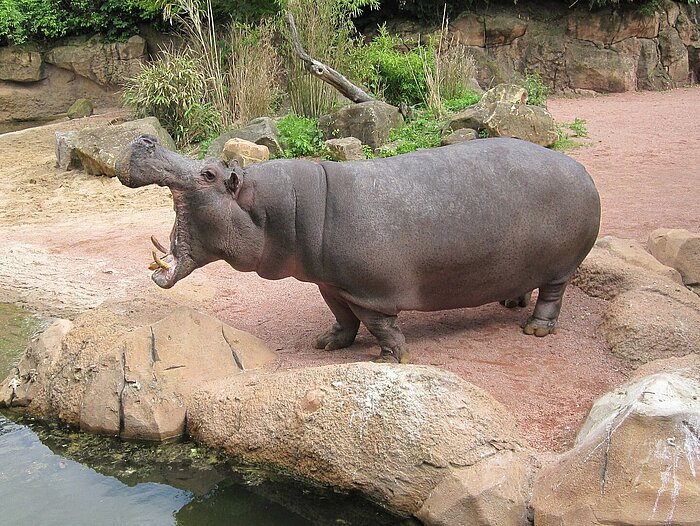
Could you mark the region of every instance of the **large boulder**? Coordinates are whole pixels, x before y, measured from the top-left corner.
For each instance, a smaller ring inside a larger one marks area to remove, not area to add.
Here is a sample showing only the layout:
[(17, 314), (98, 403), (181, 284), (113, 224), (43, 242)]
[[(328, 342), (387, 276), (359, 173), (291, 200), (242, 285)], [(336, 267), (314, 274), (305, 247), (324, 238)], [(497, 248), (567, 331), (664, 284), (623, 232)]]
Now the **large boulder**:
[(634, 37), (648, 39), (656, 38), (659, 34), (661, 15), (658, 11), (648, 14), (633, 12), (627, 12), (623, 14), (617, 12), (601, 11), (592, 13), (583, 9), (572, 14), (567, 20), (567, 34), (579, 40), (594, 42), (610, 45)]
[(651, 526), (674, 525), (696, 525), (700, 523), (700, 479), (697, 472), (700, 461), (700, 381), (700, 366), (697, 365), (643, 377), (619, 387), (598, 399), (594, 404), (578, 434), (574, 448), (540, 472), (534, 486), (532, 502), (535, 523), (539, 526), (600, 526), (612, 524), (630, 524)]
[(653, 230), (649, 237), (648, 244), (651, 254), (662, 263), (677, 270), (680, 274), (685, 284), (689, 286), (700, 286), (700, 235), (684, 229), (662, 229)]
[(610, 300), (608, 308), (598, 329), (600, 333), (609, 343), (614, 354), (629, 361), (635, 367), (656, 359), (689, 354), (700, 350), (700, 298), (685, 287), (677, 271), (661, 264), (635, 241), (607, 237), (599, 240), (579, 268), (571, 283), (590, 295)]
[(486, 132), (490, 137), (511, 137), (529, 141), (547, 147), (552, 146), (558, 138), (558, 132), (556, 122), (545, 108), (526, 104), (528, 96), (527, 90), (521, 86), (510, 84), (500, 84), (485, 93), (477, 104), (467, 108), (456, 114), (448, 121), (443, 130), (444, 139), (456, 131), (465, 128)]
[(236, 138), (245, 140), (260, 145), (266, 146), (270, 154), (274, 155), (282, 149), (280, 142), (280, 135), (274, 120), (268, 117), (261, 117), (252, 120), (243, 127), (227, 131), (223, 133), (211, 142), (207, 150), (207, 157), (215, 158), (224, 161), (223, 157), (224, 147), (229, 140)]
[(180, 308), (165, 318), (132, 331), (127, 318), (106, 309), (97, 309), (80, 316), (73, 324), (65, 320), (56, 321), (38, 340), (31, 343), (16, 370), (0, 386), (0, 406), (26, 406), (31, 413), (43, 418), (54, 418), (87, 431), (118, 435), (125, 439), (164, 440), (180, 437), (184, 433), (187, 408), (193, 395), (205, 382), (240, 374), (274, 359), (275, 355), (257, 338), (187, 308)]
[(683, 85), (687, 84), (689, 76), (689, 63), (688, 50), (686, 46), (683, 42), (678, 32), (675, 28), (667, 26), (660, 30), (658, 39), (661, 61), (671, 80), (677, 85)]
[[(485, 392), (451, 374), (433, 367), (364, 363), (353, 363), (229, 378), (203, 387), (190, 405), (187, 430), (195, 440), (224, 450), (235, 457), (250, 462), (270, 463), (303, 477), (344, 490), (357, 490), (401, 513), (413, 514), (426, 505), (436, 487), (446, 484), (439, 492), (450, 499), (439, 504), (450, 516), (463, 517), (450, 525), (473, 524), (466, 519), (481, 513), (477, 507), (487, 501), (501, 510), (487, 513), (492, 517), (508, 517), (502, 525), (523, 524), (527, 484), (522, 475), (527, 469), (513, 419), (501, 405)], [(476, 481), (470, 497), (447, 488)], [(424, 514), (437, 513), (438, 502), (434, 500)], [(482, 472), (486, 469), (493, 469), (493, 479)], [(445, 524), (436, 520), (426, 524)]]
[(172, 150), (176, 149), (174, 141), (155, 117), (148, 117), (116, 125), (110, 125), (80, 130), (72, 139), (75, 150), (83, 166), (88, 173), (95, 175), (105, 175), (111, 177), (116, 176), (115, 163), (122, 149), (142, 134), (149, 134), (155, 136), (161, 145)]
[(0, 80), (6, 80), (16, 82), (33, 82), (41, 80), (43, 73), (43, 60), (40, 52), (20, 46), (5, 46), (0, 48)]
[(139, 36), (133, 36), (125, 42), (105, 42), (98, 37), (94, 37), (86, 40), (81, 38), (70, 39), (53, 48), (45, 54), (46, 62), (75, 73), (93, 81), (103, 86), (120, 86), (129, 78), (136, 76), (147, 58), (145, 40)]
[(348, 137), (354, 137), (373, 149), (378, 148), (387, 142), (389, 138), (390, 130), (399, 127), (403, 124), (403, 118), (398, 108), (381, 101), (370, 101), (361, 103), (348, 105), (328, 115), (322, 116), (319, 121), (319, 125), (326, 139)]

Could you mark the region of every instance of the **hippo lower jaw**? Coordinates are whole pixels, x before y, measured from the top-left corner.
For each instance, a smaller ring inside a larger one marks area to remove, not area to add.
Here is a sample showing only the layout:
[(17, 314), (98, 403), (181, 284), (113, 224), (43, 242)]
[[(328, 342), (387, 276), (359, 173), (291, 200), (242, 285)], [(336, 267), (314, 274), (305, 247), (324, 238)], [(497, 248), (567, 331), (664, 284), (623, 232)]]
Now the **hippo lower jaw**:
[[(173, 199), (175, 204), (176, 214), (175, 224), (172, 230), (170, 252), (162, 256), (158, 256), (154, 250), (153, 254), (153, 262), (149, 265), (149, 269), (154, 271), (150, 278), (160, 287), (166, 289), (173, 287), (177, 282), (187, 276), (199, 267), (191, 257), (186, 243), (182, 243), (182, 239), (187, 235), (182, 233), (187, 231), (184, 219), (181, 218), (182, 213), (178, 211), (178, 204), (176, 193), (173, 191)], [(156, 249), (162, 252), (166, 252), (165, 248), (152, 236), (151, 239)]]

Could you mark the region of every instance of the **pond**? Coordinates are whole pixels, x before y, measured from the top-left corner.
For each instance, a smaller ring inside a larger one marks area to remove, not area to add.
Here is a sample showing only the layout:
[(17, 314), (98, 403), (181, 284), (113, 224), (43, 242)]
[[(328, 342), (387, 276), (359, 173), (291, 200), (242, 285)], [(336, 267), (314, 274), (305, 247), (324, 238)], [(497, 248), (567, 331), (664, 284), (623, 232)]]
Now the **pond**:
[[(113, 438), (81, 433), (55, 423), (38, 422), (17, 411), (0, 412), (0, 494), (3, 524), (79, 525), (223, 525), (242, 526), (363, 525), (392, 526), (408, 523), (357, 495), (347, 495), (299, 481), (290, 476), (264, 469), (234, 465), (222, 453), (188, 442), (153, 444), (126, 442)], [(0, 376), (5, 377), (24, 349), (27, 339), (44, 325), (29, 313), (10, 305), (0, 303)]]

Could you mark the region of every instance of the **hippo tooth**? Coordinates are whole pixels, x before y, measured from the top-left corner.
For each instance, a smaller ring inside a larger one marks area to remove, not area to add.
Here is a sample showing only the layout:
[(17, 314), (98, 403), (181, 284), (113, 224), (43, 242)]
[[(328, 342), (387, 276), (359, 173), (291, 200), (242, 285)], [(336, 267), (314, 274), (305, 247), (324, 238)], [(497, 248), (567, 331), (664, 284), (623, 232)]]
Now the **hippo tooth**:
[(152, 235), (150, 239), (155, 248), (164, 253), (168, 253), (168, 249), (167, 251), (160, 242)]
[[(162, 259), (158, 258), (156, 252), (152, 250), (152, 254), (154, 261), (155, 265), (165, 270), (170, 270), (171, 266), (167, 263), (162, 260)], [(156, 269), (151, 269), (151, 267), (149, 264), (149, 269), (154, 270)]]

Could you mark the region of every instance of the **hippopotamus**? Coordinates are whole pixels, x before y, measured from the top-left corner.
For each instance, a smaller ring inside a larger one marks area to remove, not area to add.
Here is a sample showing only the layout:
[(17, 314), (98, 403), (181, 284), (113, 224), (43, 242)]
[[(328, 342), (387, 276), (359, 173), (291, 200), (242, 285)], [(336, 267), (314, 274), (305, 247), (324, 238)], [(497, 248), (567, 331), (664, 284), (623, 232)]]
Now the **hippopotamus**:
[(595, 185), (582, 165), (565, 155), (522, 140), (503, 138), (482, 139), (385, 158), (344, 162), (281, 159), (262, 162), (243, 168), (213, 160), (193, 160), (160, 146), (155, 137), (143, 134), (121, 152), (116, 169), (120, 182), (130, 187), (154, 184), (171, 188), (176, 217), (167, 249), (153, 239), (163, 256), (153, 253), (152, 278), (159, 287), (169, 288), (198, 268), (222, 258), (235, 269), (273, 280), (289, 277), (315, 283), (336, 320), (329, 330), (316, 337), (315, 347), (331, 351), (352, 345), (361, 321), (377, 339), (381, 350), (378, 361), (408, 362), (409, 356), (404, 337), (397, 323), (397, 315), (403, 310), (431, 311), (472, 307), (499, 301), (509, 306), (525, 306), (533, 289), (539, 289), (534, 311), (521, 325), (526, 334), (540, 336), (556, 333), (563, 295), (570, 279), (597, 239), (600, 220), (600, 200)]

